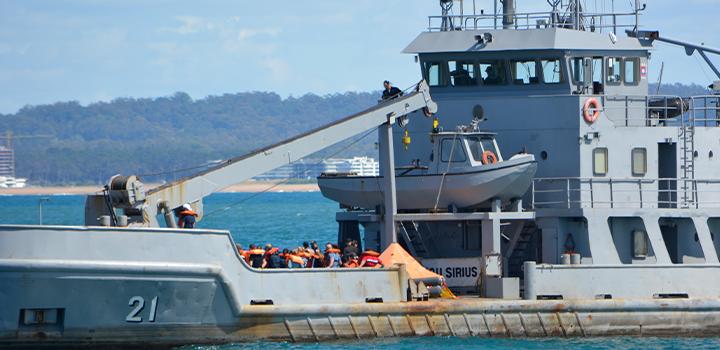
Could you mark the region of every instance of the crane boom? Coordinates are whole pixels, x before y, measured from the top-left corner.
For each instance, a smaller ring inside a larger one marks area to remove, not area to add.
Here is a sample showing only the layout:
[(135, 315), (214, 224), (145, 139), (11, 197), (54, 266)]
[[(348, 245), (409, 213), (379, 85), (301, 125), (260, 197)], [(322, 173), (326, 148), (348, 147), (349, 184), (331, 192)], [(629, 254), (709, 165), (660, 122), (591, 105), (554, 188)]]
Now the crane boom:
[(140, 180), (135, 176), (115, 176), (111, 178), (104, 194), (91, 196), (86, 201), (85, 220), (87, 225), (96, 224), (100, 216), (111, 216), (114, 225), (118, 225), (114, 209), (122, 209), (130, 225), (159, 226), (156, 217), (159, 213), (165, 214), (167, 226), (173, 226), (172, 209), (179, 207), (186, 203), (191, 203), (198, 213), (202, 214), (202, 198), (232, 185), (246, 180), (283, 165), (291, 163), (320, 150), (368, 130), (383, 125), (394, 124), (396, 119), (422, 109), (430, 113), (436, 113), (437, 107), (430, 97), (428, 85), (422, 80), (412, 93), (381, 103), (366, 110), (277, 143), (225, 161), (209, 169), (146, 191)]

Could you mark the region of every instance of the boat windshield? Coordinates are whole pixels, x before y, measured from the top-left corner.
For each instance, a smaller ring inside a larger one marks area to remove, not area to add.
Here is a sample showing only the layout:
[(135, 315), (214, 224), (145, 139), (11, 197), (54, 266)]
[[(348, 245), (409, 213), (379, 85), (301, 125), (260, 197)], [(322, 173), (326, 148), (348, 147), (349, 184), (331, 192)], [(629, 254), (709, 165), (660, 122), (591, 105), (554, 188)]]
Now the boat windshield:
[(482, 162), (482, 155), (484, 151), (490, 151), (497, 155), (498, 153), (492, 138), (484, 137), (471, 136), (467, 137), (468, 145), (475, 161)]

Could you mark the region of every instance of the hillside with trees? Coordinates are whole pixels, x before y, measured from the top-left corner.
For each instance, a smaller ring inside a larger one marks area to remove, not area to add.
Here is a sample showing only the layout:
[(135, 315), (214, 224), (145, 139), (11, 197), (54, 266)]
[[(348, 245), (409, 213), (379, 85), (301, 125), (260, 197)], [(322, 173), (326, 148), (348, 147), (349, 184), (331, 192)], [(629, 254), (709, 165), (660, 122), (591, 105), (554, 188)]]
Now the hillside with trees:
[[(13, 142), (16, 153), (16, 172), (18, 177), (26, 177), (34, 184), (103, 184), (114, 174), (163, 174), (155, 176), (145, 176), (145, 181), (159, 181), (181, 177), (189, 172), (173, 170), (192, 168), (196, 172), (209, 162), (239, 155), (362, 110), (377, 103), (377, 93), (349, 93), (321, 96), (309, 94), (298, 98), (292, 97), (284, 99), (274, 93), (253, 92), (215, 96), (194, 100), (184, 93), (177, 93), (170, 97), (150, 98), (122, 98), (83, 106), (76, 102), (62, 102), (49, 105), (28, 106), (11, 115), (0, 115), (0, 130), (10, 130), (19, 137)], [(369, 147), (367, 142), (349, 151), (362, 153), (373, 146), (373, 138)], [(38, 138), (26, 137), (32, 135), (42, 135)]]
[[(185, 93), (179, 92), (169, 97), (149, 98), (120, 98), (107, 102), (100, 102), (84, 106), (76, 102), (60, 102), (55, 104), (24, 107), (16, 113), (0, 115), (0, 132), (11, 130), (15, 135), (24, 136), (41, 135), (41, 138), (17, 138), (15, 142), (17, 176), (28, 178), (34, 184), (101, 184), (114, 174), (146, 174), (143, 180), (154, 182), (176, 178), (201, 169), (210, 162), (239, 155), (319, 126), (377, 104), (378, 92), (348, 93), (320, 96), (309, 94), (299, 97), (282, 98), (275, 93), (259, 92), (228, 94), (194, 100)], [(704, 86), (673, 84), (660, 86), (660, 94), (679, 95), (694, 95), (708, 93)], [(337, 155), (343, 156), (376, 154), (373, 134)], [(333, 155), (345, 146), (337, 145), (319, 153), (316, 157)], [(650, 90), (653, 95), (657, 88), (651, 85)]]

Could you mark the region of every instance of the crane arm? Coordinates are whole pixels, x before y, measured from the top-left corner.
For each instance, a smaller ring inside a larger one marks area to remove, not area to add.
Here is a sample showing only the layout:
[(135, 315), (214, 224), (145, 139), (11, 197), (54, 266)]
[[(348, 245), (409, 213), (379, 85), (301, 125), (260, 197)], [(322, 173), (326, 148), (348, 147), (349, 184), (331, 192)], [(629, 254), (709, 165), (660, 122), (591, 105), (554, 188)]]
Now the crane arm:
[(720, 71), (705, 53), (711, 53), (716, 55), (720, 55), (720, 49), (708, 47), (703, 44), (697, 44), (674, 39), (666, 37), (660, 35), (659, 31), (641, 31), (627, 30), (626, 32), (628, 36), (637, 38), (641, 40), (647, 40), (651, 42), (658, 41), (667, 43), (683, 47), (687, 55), (690, 56), (696, 51), (698, 52), (719, 79), (720, 79)]
[[(131, 224), (147, 226), (159, 226), (155, 217), (160, 213), (165, 213), (168, 226), (173, 225), (171, 210), (181, 206), (185, 203), (196, 203), (193, 207), (201, 209), (202, 198), (237, 183), (244, 181), (278, 167), (293, 162), (336, 143), (368, 130), (388, 123), (393, 124), (397, 118), (422, 109), (435, 114), (437, 107), (430, 97), (428, 85), (422, 80), (413, 93), (383, 102), (366, 110), (320, 127), (305, 133), (235, 158), (230, 159), (197, 174), (145, 191), (139, 179), (134, 176), (116, 176), (111, 179), (106, 191), (106, 206), (124, 210)], [(94, 218), (87, 218), (102, 210), (100, 201), (95, 199), (95, 210), (88, 211), (89, 199), (86, 203), (86, 223)]]

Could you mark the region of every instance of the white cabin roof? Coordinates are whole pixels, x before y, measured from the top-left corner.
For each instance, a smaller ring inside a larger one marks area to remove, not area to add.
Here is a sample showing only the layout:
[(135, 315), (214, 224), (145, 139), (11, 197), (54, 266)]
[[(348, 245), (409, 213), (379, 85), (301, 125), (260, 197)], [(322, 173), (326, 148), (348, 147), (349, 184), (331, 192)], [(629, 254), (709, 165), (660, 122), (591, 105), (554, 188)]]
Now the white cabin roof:
[[(617, 42), (613, 43), (608, 33), (600, 33), (559, 28), (546, 28), (542, 29), (516, 30), (476, 30), (425, 32), (421, 33), (404, 49), (403, 53), (419, 54), (424, 53), (455, 52), (484, 52), (507, 51), (546, 50), (590, 50), (594, 51), (615, 50), (640, 50), (645, 51), (652, 48), (651, 44), (629, 37), (624, 34), (617, 34)], [(478, 43), (476, 36), (485, 34), (489, 32), (492, 36), (492, 41), (488, 43)]]

